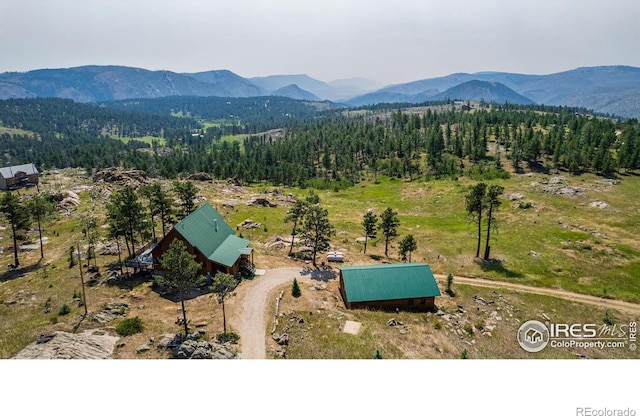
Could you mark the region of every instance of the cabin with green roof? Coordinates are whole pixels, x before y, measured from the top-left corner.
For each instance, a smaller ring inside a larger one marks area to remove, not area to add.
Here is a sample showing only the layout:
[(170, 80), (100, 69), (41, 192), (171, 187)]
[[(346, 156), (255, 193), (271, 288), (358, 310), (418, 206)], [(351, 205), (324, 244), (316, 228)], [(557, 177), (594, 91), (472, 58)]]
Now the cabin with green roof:
[(170, 246), (174, 239), (179, 238), (187, 247), (189, 252), (196, 256), (196, 261), (202, 265), (199, 272), (204, 275), (210, 274), (212, 276), (219, 271), (234, 275), (245, 269), (250, 272), (255, 272), (252, 260), (252, 249), (248, 247), (251, 242), (236, 236), (234, 230), (227, 224), (219, 213), (209, 203), (205, 203), (175, 225), (157, 245), (152, 249), (153, 266), (154, 270), (161, 271), (160, 259)]
[(345, 306), (349, 309), (360, 308), (386, 310), (396, 310), (431, 311), (435, 309), (435, 297), (442, 295), (429, 265), (417, 263), (348, 266), (340, 268), (340, 290)]

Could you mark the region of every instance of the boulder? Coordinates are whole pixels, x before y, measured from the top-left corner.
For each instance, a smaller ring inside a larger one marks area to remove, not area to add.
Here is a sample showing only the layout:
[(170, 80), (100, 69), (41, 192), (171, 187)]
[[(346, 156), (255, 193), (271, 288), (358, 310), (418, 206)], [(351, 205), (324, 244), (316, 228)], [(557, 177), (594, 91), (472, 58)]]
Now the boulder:
[(271, 202), (267, 199), (263, 197), (257, 197), (247, 203), (247, 205), (252, 206), (273, 207), (277, 207), (277, 204)]
[(209, 182), (213, 181), (213, 180), (212, 176), (208, 173), (204, 172), (198, 172), (200, 173), (195, 173), (188, 176), (187, 178), (188, 180), (201, 181), (209, 181)]
[(139, 353), (141, 353), (146, 352), (150, 350), (150, 348), (148, 344), (143, 344), (136, 348), (136, 352)]

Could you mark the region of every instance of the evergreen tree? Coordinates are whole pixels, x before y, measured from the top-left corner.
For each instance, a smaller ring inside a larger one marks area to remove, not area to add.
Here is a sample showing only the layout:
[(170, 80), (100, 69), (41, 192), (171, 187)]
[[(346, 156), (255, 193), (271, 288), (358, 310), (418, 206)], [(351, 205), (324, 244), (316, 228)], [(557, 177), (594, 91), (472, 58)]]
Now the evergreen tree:
[(27, 201), (27, 208), (33, 219), (35, 219), (37, 223), (40, 242), (41, 259), (44, 257), (42, 230), (42, 221), (43, 221), (55, 212), (55, 204), (51, 198), (38, 194), (36, 194)]
[(374, 239), (377, 237), (377, 227), (378, 217), (370, 211), (367, 211), (363, 219), (362, 223), (365, 232), (365, 236), (364, 253), (366, 253), (367, 247), (367, 243), (369, 238)]
[(31, 223), (31, 218), (28, 210), (21, 206), (19, 199), (12, 191), (5, 191), (0, 200), (0, 212), (10, 224), (13, 242), (14, 260), (14, 266), (19, 268), (18, 249), (17, 240), (21, 234), (29, 230)]
[(87, 252), (87, 267), (89, 266), (89, 262), (92, 257), (97, 260), (95, 254), (95, 244), (98, 240), (99, 235), (98, 230), (97, 220), (95, 216), (90, 212), (89, 214), (81, 216), (80, 223), (84, 237), (87, 241), (88, 245)]
[(489, 260), (490, 252), (490, 235), (492, 224), (493, 219), (494, 221), (494, 210), (498, 208), (501, 204), (501, 202), (498, 198), (504, 191), (504, 187), (497, 185), (490, 185), (487, 191), (485, 204), (488, 208), (487, 217), (487, 232), (485, 248), (484, 257), (485, 261)]
[[(107, 210), (107, 219), (109, 226), (114, 229), (109, 233), (113, 236), (124, 236), (129, 255), (135, 254), (135, 233), (143, 230), (144, 226), (144, 207), (139, 201), (136, 193), (131, 187), (125, 187), (112, 193), (109, 201), (106, 206)], [(131, 243), (131, 248), (128, 247)]]
[(157, 213), (157, 209), (155, 205), (154, 196), (154, 192), (153, 185), (143, 185), (138, 190), (139, 195), (147, 200), (147, 208), (149, 216), (150, 222), (150, 227), (153, 241), (157, 241), (156, 237), (155, 224), (155, 218)]
[(292, 207), (288, 210), (284, 219), (284, 223), (293, 222), (293, 225), (291, 233), (291, 243), (289, 251), (289, 255), (292, 252), (298, 224), (303, 220), (309, 208), (309, 204), (305, 201), (301, 200), (297, 200)]
[(446, 292), (447, 293), (451, 296), (454, 296), (453, 288), (453, 284), (454, 278), (452, 274), (450, 272), (447, 277), (447, 281)]
[(294, 278), (291, 291), (292, 296), (296, 298), (301, 296), (301, 290), (298, 283), (297, 278)]
[(167, 225), (173, 221), (173, 202), (170, 194), (162, 188), (159, 182), (155, 182), (150, 185), (152, 197), (152, 204), (154, 208), (154, 215), (160, 216), (163, 238), (165, 237), (165, 232)]
[(190, 181), (174, 181), (173, 186), (174, 191), (180, 200), (180, 204), (182, 209), (180, 213), (180, 219), (184, 218), (193, 212), (195, 207), (195, 198), (198, 192), (198, 188)]
[(403, 261), (407, 261), (407, 252), (409, 253), (408, 260), (411, 264), (411, 253), (417, 249), (417, 242), (412, 234), (409, 234), (402, 239), (399, 244), (399, 253)]
[(328, 211), (318, 205), (312, 205), (306, 212), (302, 237), (305, 241), (307, 245), (311, 247), (313, 251), (313, 265), (316, 266), (316, 255), (318, 251), (322, 251), (329, 248), (330, 237), (335, 234), (335, 230), (333, 226), (329, 221), (328, 216)]
[(481, 235), (482, 229), (482, 221), (484, 208), (486, 207), (486, 184), (481, 182), (471, 188), (470, 192), (465, 196), (466, 204), (466, 209), (467, 213), (474, 223), (477, 224), (478, 233), (477, 238), (477, 246), (476, 257), (480, 256)]
[(155, 275), (154, 277), (157, 283), (177, 290), (181, 304), (185, 337), (188, 335), (188, 323), (184, 301), (185, 293), (190, 289), (197, 287), (204, 281), (204, 277), (197, 273), (201, 266), (195, 259), (195, 256), (189, 253), (184, 243), (180, 239), (175, 239), (171, 244), (168, 249), (160, 259), (160, 263), (164, 271), (164, 275)]
[(398, 235), (398, 229), (400, 222), (398, 218), (398, 214), (389, 207), (380, 215), (381, 223), (380, 227), (385, 238), (385, 256), (388, 256), (388, 249), (389, 241)]
[(218, 302), (222, 304), (223, 314), (223, 333), (227, 334), (226, 320), (225, 303), (225, 299), (234, 295), (233, 291), (237, 285), (236, 280), (233, 275), (221, 272), (217, 272), (214, 277), (210, 290), (217, 294)]

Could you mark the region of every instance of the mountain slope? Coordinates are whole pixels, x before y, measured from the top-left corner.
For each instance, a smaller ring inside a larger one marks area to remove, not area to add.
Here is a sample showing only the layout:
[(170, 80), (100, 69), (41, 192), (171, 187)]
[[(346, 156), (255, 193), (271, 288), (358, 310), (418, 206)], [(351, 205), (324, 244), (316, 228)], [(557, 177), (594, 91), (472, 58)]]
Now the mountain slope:
[(435, 97), (447, 90), (463, 83), (475, 80), (501, 84), (536, 103), (587, 108), (603, 113), (615, 114), (619, 116), (640, 118), (640, 68), (625, 66), (600, 66), (582, 68), (546, 75), (531, 75), (497, 72), (480, 72), (472, 74), (460, 73), (437, 78), (425, 79), (397, 85), (391, 85), (370, 93), (350, 99), (346, 102), (351, 105), (365, 105), (383, 102), (416, 102), (414, 97), (427, 95), (425, 91), (436, 92), (430, 95)]
[(264, 91), (259, 87), (248, 80), (228, 70), (214, 70), (210, 71), (195, 73), (187, 73), (183, 74), (199, 81), (214, 85), (218, 89), (224, 92), (224, 96), (233, 97), (247, 97), (264, 95)]
[(252, 83), (263, 89), (266, 93), (270, 94), (279, 89), (285, 87), (295, 84), (300, 88), (309, 92), (324, 100), (330, 100), (334, 101), (339, 99), (344, 96), (340, 89), (332, 86), (322, 81), (312, 78), (305, 74), (297, 74), (295, 75), (274, 75), (270, 76), (249, 78)]
[(8, 73), (0, 74), (0, 97), (24, 98), (37, 97), (52, 97), (67, 98), (80, 102), (92, 102), (134, 98), (150, 98), (177, 95), (224, 95), (226, 91), (219, 88), (213, 84), (199, 81), (191, 77), (167, 71), (151, 71), (143, 69), (118, 66), (85, 66), (67, 69), (46, 69), (31, 71), (24, 73)]
[(453, 99), (462, 99), (500, 103), (525, 104), (535, 104), (532, 100), (517, 93), (499, 82), (491, 82), (485, 81), (473, 80), (458, 85), (432, 97), (433, 100), (443, 100), (448, 98)]
[(317, 96), (313, 94), (308, 91), (302, 89), (295, 84), (292, 84), (278, 89), (270, 93), (270, 95), (287, 97), (298, 100), (315, 101), (321, 101)]
[[(168, 71), (155, 71), (119, 66), (85, 66), (65, 69), (43, 69), (20, 73), (0, 73), (0, 99), (13, 98), (48, 97), (68, 98), (80, 102), (101, 102), (115, 100), (180, 96), (252, 97), (275, 94), (306, 99), (339, 101), (356, 106), (390, 102), (420, 103), (444, 97), (466, 99), (483, 98), (487, 101), (542, 104), (589, 108), (597, 112), (640, 118), (640, 68), (625, 66), (607, 66), (580, 68), (548, 75), (530, 75), (498, 72), (458, 73), (445, 76), (389, 86), (354, 97), (353, 95), (373, 86), (369, 80), (357, 79), (342, 80), (326, 83), (305, 75), (278, 75), (246, 79), (226, 70), (181, 74)], [(471, 81), (481, 81), (493, 84), (465, 84)]]

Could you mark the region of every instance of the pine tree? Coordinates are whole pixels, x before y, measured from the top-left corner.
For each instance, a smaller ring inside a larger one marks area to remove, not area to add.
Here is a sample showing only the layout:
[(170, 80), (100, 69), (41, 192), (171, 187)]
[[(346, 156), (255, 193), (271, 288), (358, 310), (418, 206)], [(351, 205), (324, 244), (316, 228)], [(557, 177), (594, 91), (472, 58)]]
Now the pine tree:
[(497, 198), (503, 193), (504, 189), (502, 186), (496, 185), (490, 185), (487, 192), (486, 196), (486, 200), (485, 204), (488, 206), (487, 219), (487, 232), (485, 248), (484, 257), (485, 261), (489, 260), (490, 252), (490, 236), (494, 212), (501, 204), (501, 201)]
[(201, 266), (195, 259), (195, 256), (189, 253), (184, 243), (180, 239), (175, 239), (171, 244), (168, 249), (160, 259), (160, 263), (165, 273), (154, 277), (158, 284), (168, 286), (177, 290), (181, 304), (185, 336), (186, 337), (188, 333), (188, 324), (184, 300), (186, 291), (200, 285), (205, 279), (197, 273)]
[(400, 222), (398, 218), (398, 214), (389, 207), (381, 214), (381, 225), (380, 227), (385, 238), (385, 256), (388, 256), (388, 246), (390, 240), (398, 235), (398, 229)]
[(469, 216), (478, 227), (476, 258), (480, 256), (481, 235), (482, 229), (482, 220), (484, 208), (486, 207), (486, 184), (481, 182), (472, 187), (468, 194), (465, 196), (466, 204), (466, 210)]
[(193, 212), (195, 207), (195, 198), (198, 192), (198, 188), (190, 181), (175, 181), (173, 184), (174, 191), (177, 195), (181, 202), (182, 210), (180, 214), (180, 219), (184, 218)]
[(370, 211), (367, 211), (363, 219), (362, 224), (364, 228), (365, 234), (364, 253), (366, 253), (368, 239), (374, 239), (377, 237), (377, 233), (378, 227), (377, 228), (378, 217)]
[(411, 233), (403, 238), (400, 242), (399, 247), (399, 253), (403, 261), (407, 261), (407, 252), (409, 253), (408, 260), (411, 263), (411, 253), (417, 249), (417, 242)]
[(225, 273), (221, 272), (217, 272), (214, 277), (212, 285), (210, 286), (210, 290), (217, 294), (218, 302), (222, 304), (223, 314), (223, 333), (227, 334), (226, 320), (225, 303), (224, 304), (225, 299), (234, 295), (233, 291), (237, 285), (236, 280), (232, 275)]
[(27, 201), (27, 208), (32, 217), (36, 220), (38, 228), (40, 242), (41, 260), (44, 256), (42, 230), (42, 222), (55, 211), (55, 205), (52, 200), (44, 196), (37, 194)]
[(316, 266), (316, 256), (318, 251), (322, 251), (329, 248), (330, 237), (335, 234), (335, 230), (332, 224), (329, 222), (327, 210), (317, 205), (310, 206), (305, 216), (304, 228), (302, 233), (302, 237), (305, 241), (307, 245), (311, 247), (313, 251), (313, 265)]
[(287, 212), (284, 221), (285, 223), (289, 222), (293, 222), (293, 225), (291, 233), (291, 243), (289, 251), (289, 255), (292, 252), (297, 231), (297, 227), (299, 223), (303, 220), (306, 213), (310, 205), (306, 202), (301, 200), (297, 200), (291, 208)]
[(292, 296), (296, 298), (301, 296), (301, 290), (298, 283), (297, 278), (294, 278), (291, 291)]
[(447, 277), (447, 282), (446, 293), (453, 297), (454, 296), (454, 292), (452, 287), (453, 285), (454, 278), (452, 274), (450, 272)]
[(14, 264), (16, 268), (19, 267), (18, 250), (17, 242), (19, 235), (26, 231), (30, 228), (31, 222), (29, 211), (22, 206), (17, 196), (12, 191), (6, 191), (0, 199), (0, 211), (10, 224), (13, 242), (14, 260)]

